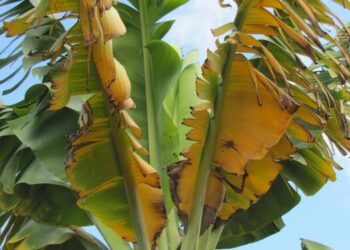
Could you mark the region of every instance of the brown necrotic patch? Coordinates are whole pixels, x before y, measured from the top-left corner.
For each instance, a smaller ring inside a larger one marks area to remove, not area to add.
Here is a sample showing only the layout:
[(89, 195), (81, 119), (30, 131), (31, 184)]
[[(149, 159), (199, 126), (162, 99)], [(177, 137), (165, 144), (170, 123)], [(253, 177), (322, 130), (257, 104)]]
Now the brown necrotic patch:
[(228, 140), (226, 141), (225, 141), (223, 145), (225, 146), (223, 147), (230, 149), (237, 150), (237, 149), (234, 142), (232, 141), (234, 140)]

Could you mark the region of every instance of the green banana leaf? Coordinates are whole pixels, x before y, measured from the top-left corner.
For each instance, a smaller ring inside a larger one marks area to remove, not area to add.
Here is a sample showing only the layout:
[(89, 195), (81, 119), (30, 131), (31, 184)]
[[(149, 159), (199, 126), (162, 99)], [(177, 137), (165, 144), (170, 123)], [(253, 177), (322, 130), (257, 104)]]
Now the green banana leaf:
[[(75, 130), (78, 116), (75, 111), (67, 109), (55, 113), (48, 111), (48, 89), (43, 85), (38, 85), (29, 89), (24, 100), (10, 108), (1, 108), (1, 132), (0, 140), (7, 150), (1, 150), (0, 209), (2, 213), (3, 225), (7, 225), (8, 230), (3, 230), (1, 234), (1, 244), (10, 248), (14, 246), (23, 247), (23, 249), (38, 249), (43, 247), (47, 249), (59, 249), (68, 246), (74, 246), (78, 249), (104, 249), (103, 244), (96, 240), (90, 239), (84, 231), (78, 230), (80, 226), (91, 225), (91, 221), (85, 212), (76, 206), (77, 200), (66, 180), (64, 162), (66, 155), (65, 147), (66, 141), (65, 135)], [(62, 115), (70, 119), (62, 120)], [(53, 247), (46, 248), (49, 245), (58, 245)], [(33, 232), (27, 236), (26, 231)], [(69, 227), (77, 228), (72, 231)], [(56, 130), (56, 134), (51, 132)]]
[(301, 244), (302, 250), (333, 250), (333, 248), (331, 248), (325, 245), (321, 244), (317, 242), (304, 239), (301, 239)]

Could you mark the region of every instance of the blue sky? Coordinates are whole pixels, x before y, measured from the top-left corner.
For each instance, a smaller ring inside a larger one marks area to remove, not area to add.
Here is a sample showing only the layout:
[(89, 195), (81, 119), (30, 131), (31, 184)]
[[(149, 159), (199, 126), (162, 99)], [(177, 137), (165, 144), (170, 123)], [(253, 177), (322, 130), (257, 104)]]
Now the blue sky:
[[(337, 155), (338, 162), (344, 167), (344, 170), (338, 173), (338, 180), (334, 183), (328, 183), (318, 194), (313, 197), (304, 197), (299, 205), (284, 217), (286, 227), (279, 233), (262, 241), (238, 248), (238, 250), (293, 250), (300, 249), (300, 237), (318, 241), (331, 246), (336, 250), (346, 250), (350, 249), (350, 197), (349, 193), (350, 187), (350, 159)], [(205, 52), (208, 46), (213, 49), (215, 39), (211, 36), (210, 28), (214, 28), (220, 25), (233, 20), (235, 9), (222, 9), (218, 7), (217, 0), (192, 0), (190, 3), (180, 8), (171, 15), (171, 18), (178, 19), (173, 28), (165, 38), (168, 42), (177, 44), (182, 47), (185, 53), (193, 49), (199, 49), (201, 54), (201, 58), (205, 58)], [(12, 103), (22, 97), (26, 88), (34, 83), (40, 82), (32, 77), (29, 81), (22, 85), (20, 89), (14, 94), (7, 96), (2, 96), (1, 99), (7, 103)], [(345, 11), (340, 7), (329, 4), (330, 7), (346, 22), (350, 21), (350, 11)], [(10, 87), (11, 83), (0, 85), (0, 91)], [(0, 50), (5, 38), (0, 36)], [(0, 70), (0, 80), (4, 75), (4, 70)]]

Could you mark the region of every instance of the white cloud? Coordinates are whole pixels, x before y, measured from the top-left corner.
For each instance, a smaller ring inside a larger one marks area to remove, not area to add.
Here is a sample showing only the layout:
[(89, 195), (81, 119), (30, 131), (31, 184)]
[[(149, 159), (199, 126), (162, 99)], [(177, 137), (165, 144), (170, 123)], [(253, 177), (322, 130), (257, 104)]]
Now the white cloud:
[(217, 0), (206, 1), (200, 0), (193, 0), (181, 7), (165, 18), (167, 19), (172, 18), (176, 20), (176, 21), (173, 27), (165, 38), (169, 43), (174, 43), (183, 48), (184, 52), (195, 49), (199, 49), (202, 58), (204, 57), (208, 48), (215, 49), (215, 40), (210, 29), (218, 27), (228, 22), (232, 22), (234, 18), (236, 10), (235, 5), (231, 8), (221, 8), (219, 5)]

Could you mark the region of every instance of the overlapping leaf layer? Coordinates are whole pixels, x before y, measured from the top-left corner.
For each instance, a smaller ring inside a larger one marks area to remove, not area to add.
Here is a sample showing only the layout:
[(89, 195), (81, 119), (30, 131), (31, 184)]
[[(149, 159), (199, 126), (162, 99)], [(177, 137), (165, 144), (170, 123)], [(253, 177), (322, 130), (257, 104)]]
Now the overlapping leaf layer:
[[(5, 27), (0, 31), (13, 39), (11, 44), (1, 52), (6, 58), (0, 60), (0, 70), (12, 63), (16, 66), (0, 83), (18, 79), (4, 94), (8, 94), (21, 87), (31, 73), (41, 77), (46, 84), (29, 89), (24, 102), (0, 110), (0, 143), (7, 146), (0, 154), (0, 201), (2, 230), (0, 245), (8, 248), (33, 249), (77, 249), (100, 249), (104, 246), (77, 228), (96, 223), (113, 231), (107, 242), (111, 248), (130, 249), (132, 244), (136, 247), (198, 249), (199, 244), (210, 248), (230, 248), (258, 240), (277, 232), (284, 226), (281, 217), (298, 203), (301, 198), (288, 181), (294, 182), (306, 195), (314, 195), (327, 181), (336, 179), (334, 168), (340, 168), (333, 160), (332, 144), (344, 155), (350, 151), (348, 118), (349, 40), (349, 29), (328, 8), (324, 1), (288, 0), (236, 0), (238, 11), (233, 22), (213, 30), (215, 36), (227, 34), (222, 41), (218, 40), (216, 52), (210, 52), (201, 70), (193, 63), (193, 53), (182, 59), (179, 50), (161, 40), (174, 23), (161, 19), (170, 11), (184, 4), (186, 0), (136, 0), (115, 4), (110, 0), (54, 0), (48, 1), (20, 0), (13, 4), (7, 0), (1, 0), (0, 4), (8, 9), (0, 14)], [(303, 64), (305, 56), (314, 62), (310, 67)], [(181, 220), (174, 219), (173, 203)], [(346, 1), (333, 1), (348, 8)], [(219, 0), (222, 7), (229, 7), (228, 3)], [(112, 245), (111, 238), (119, 240), (117, 245)]]
[[(196, 196), (203, 195), (201, 186), (207, 184), (204, 198), (201, 228), (202, 234), (211, 225), (218, 227), (232, 218), (223, 235), (234, 237), (238, 234), (232, 227), (242, 222), (240, 218), (251, 211), (255, 205), (259, 207), (259, 199), (269, 191), (272, 184), (280, 174), (284, 179), (294, 181), (306, 194), (311, 195), (318, 191), (328, 179), (335, 180), (334, 168), (340, 168), (333, 160), (324, 135), (333, 142), (346, 154), (349, 150), (347, 143), (348, 123), (344, 111), (339, 108), (339, 103), (344, 101), (335, 98), (331, 90), (323, 83), (319, 73), (313, 67), (307, 68), (303, 63), (299, 55), (308, 57), (330, 73), (343, 91), (347, 91), (345, 82), (349, 77), (346, 61), (343, 65), (334, 55), (334, 47), (340, 57), (347, 58), (344, 46), (325, 32), (321, 27), (326, 24), (336, 31), (343, 29), (343, 36), (348, 37), (347, 30), (339, 20), (334, 20), (334, 16), (322, 2), (292, 1), (237, 1), (238, 11), (234, 23), (227, 24), (213, 31), (217, 36), (231, 31), (223, 43), (218, 43), (217, 52), (208, 52), (208, 57), (202, 68), (203, 78), (197, 79), (197, 95), (205, 102), (193, 107), (193, 118), (184, 120), (184, 124), (192, 128), (187, 137), (195, 143), (183, 154), (188, 159), (172, 165), (169, 169), (173, 190), (172, 195), (186, 228), (191, 229), (191, 217), (197, 216), (200, 209)], [(289, 191), (289, 195), (294, 201), (279, 211), (272, 212), (269, 220), (238, 233), (247, 241), (255, 241), (276, 231), (263, 228), (293, 207), (299, 198)], [(240, 244), (238, 239), (231, 243), (225, 239), (219, 246), (230, 247)], [(327, 50), (322, 43), (324, 39), (333, 45), (333, 50)], [(276, 196), (277, 191), (272, 189), (267, 195)], [(335, 127), (338, 123), (337, 135), (330, 131)], [(206, 177), (202, 171), (210, 171)], [(209, 181), (203, 181), (203, 177)]]
[[(102, 249), (103, 245), (84, 234), (78, 227), (92, 225), (86, 213), (76, 205), (76, 198), (69, 185), (65, 175), (63, 162), (66, 156), (66, 142), (65, 135), (73, 132), (78, 116), (75, 112), (66, 108), (56, 113), (45, 111), (48, 107), (48, 89), (42, 85), (36, 85), (28, 91), (25, 100), (9, 108), (1, 107), (1, 123), (0, 136), (1, 144), (5, 146), (1, 152), (1, 177), (0, 204), (2, 227), (1, 238), (4, 249), (39, 249), (49, 245), (74, 246), (78, 249), (85, 249), (84, 244), (89, 244), (94, 249)], [(68, 118), (62, 121), (62, 115)], [(73, 227), (77, 230), (72, 230), (67, 227)]]

